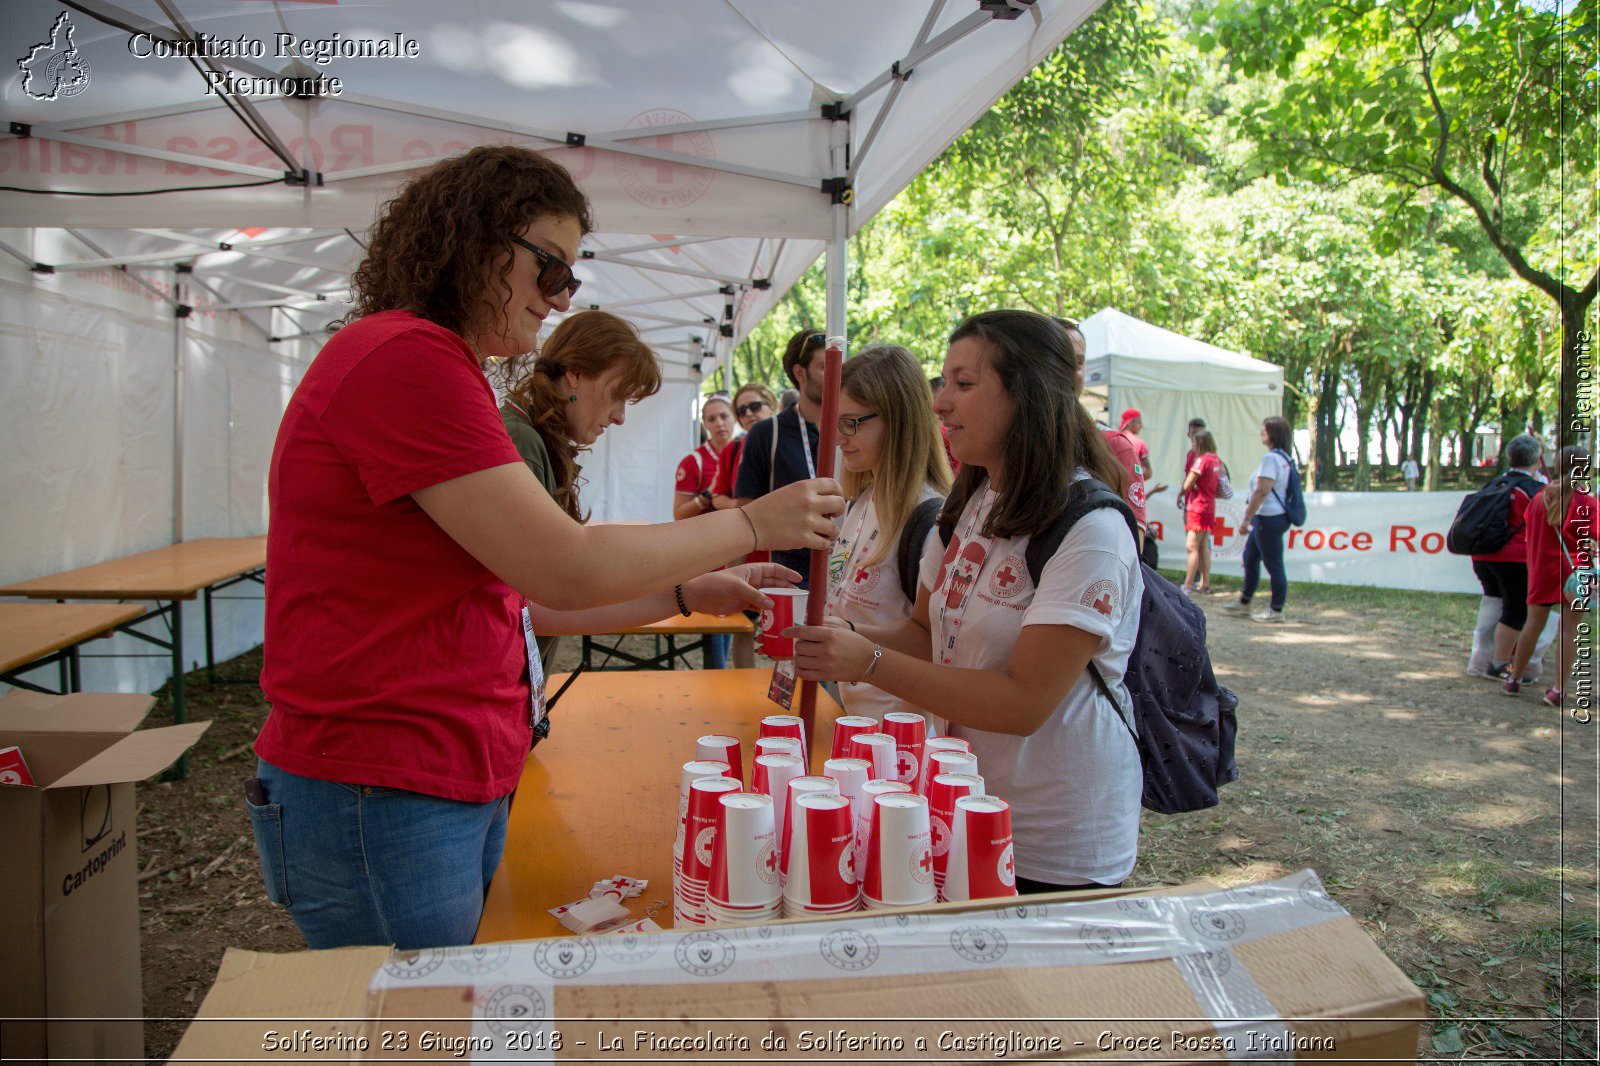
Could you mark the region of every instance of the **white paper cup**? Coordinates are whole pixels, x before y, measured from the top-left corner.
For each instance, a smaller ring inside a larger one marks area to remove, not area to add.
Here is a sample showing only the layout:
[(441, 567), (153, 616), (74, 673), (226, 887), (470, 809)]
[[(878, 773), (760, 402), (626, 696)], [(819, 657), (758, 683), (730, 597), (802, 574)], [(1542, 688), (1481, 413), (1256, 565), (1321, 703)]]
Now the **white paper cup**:
[(1009, 803), (997, 797), (967, 796), (957, 800), (952, 841), (942, 892), (943, 899), (953, 901), (1017, 896)]
[(907, 792), (875, 796), (872, 822), (870, 827), (866, 876), (863, 891), (865, 896), (889, 906), (912, 905), (932, 902), (934, 898), (928, 805), (926, 797)]
[(736, 738), (723, 735), (708, 735), (698, 737), (696, 759), (703, 761), (718, 761), (727, 763), (730, 768), (727, 775), (743, 784), (745, 780), (742, 746)]
[(841, 795), (812, 792), (800, 795), (796, 800), (791, 841), (790, 875), (784, 887), (786, 911), (837, 912), (855, 909), (859, 896), (859, 879), (855, 861), (854, 837), (849, 799)]
[(779, 847), (781, 877), (786, 879), (788, 875), (788, 866), (795, 827), (792, 822), (796, 808), (796, 802), (800, 796), (808, 793), (839, 794), (838, 783), (830, 778), (815, 776), (800, 776), (791, 779), (787, 784), (788, 791), (786, 801), (787, 813)]
[(871, 779), (899, 780), (896, 762), (896, 748), (894, 738), (887, 733), (861, 733), (852, 738), (850, 746), (850, 757), (866, 759), (872, 766)]
[(700, 777), (717, 776), (731, 776), (729, 766), (726, 762), (707, 760), (692, 760), (682, 765), (680, 777), (678, 819), (678, 824), (674, 848), (675, 856), (681, 859), (690, 788), (693, 781)]
[(926, 758), (928, 765), (927, 773), (929, 782), (935, 775), (952, 773), (974, 775), (980, 774), (977, 757), (970, 752), (936, 749), (927, 753)]
[(720, 796), (719, 828), (714, 843), (708, 899), (727, 909), (772, 907), (779, 898), (777, 859), (773, 835), (774, 824), (771, 798), (766, 795), (740, 792)]
[(942, 893), (952, 844), (956, 801), (964, 796), (985, 794), (985, 783), (981, 776), (962, 774), (940, 774), (933, 779), (928, 788), (930, 809), (931, 843), (934, 865), (935, 887)]

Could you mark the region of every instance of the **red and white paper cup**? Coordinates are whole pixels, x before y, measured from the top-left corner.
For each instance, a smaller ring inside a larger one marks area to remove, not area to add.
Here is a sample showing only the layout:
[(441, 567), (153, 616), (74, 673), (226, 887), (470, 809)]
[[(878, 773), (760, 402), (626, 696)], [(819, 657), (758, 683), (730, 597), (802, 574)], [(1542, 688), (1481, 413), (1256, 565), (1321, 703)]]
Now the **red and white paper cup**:
[(970, 751), (970, 743), (967, 739), (946, 735), (930, 737), (926, 745), (927, 750), (949, 750)]
[(693, 760), (683, 764), (680, 775), (678, 824), (675, 845), (675, 856), (681, 860), (691, 783), (695, 780), (704, 777), (729, 776), (730, 768), (725, 761)]
[(696, 761), (713, 761), (726, 763), (729, 768), (727, 776), (744, 783), (744, 770), (741, 744), (735, 737), (722, 735), (706, 735), (698, 738), (697, 743)]
[(884, 714), (882, 731), (893, 738), (895, 743), (896, 770), (894, 778), (912, 785), (914, 791), (923, 792), (922, 783), (923, 754), (928, 736), (927, 720), (923, 715), (913, 712), (894, 711)]
[(933, 880), (928, 803), (926, 797), (906, 792), (879, 795), (874, 798), (868, 842), (863, 898), (868, 908), (929, 903), (936, 897)]
[(872, 733), (881, 731), (880, 723), (875, 719), (866, 716), (846, 715), (835, 719), (830, 758), (854, 757), (850, 742), (854, 736), (864, 733)]
[(871, 779), (899, 780), (895, 755), (896, 750), (894, 738), (888, 734), (880, 733), (860, 733), (852, 738), (849, 757), (864, 759), (872, 765)]
[(755, 742), (755, 752), (756, 756), (767, 754), (785, 754), (794, 756), (805, 762), (805, 751), (798, 738), (791, 736), (760, 736)]
[(838, 783), (832, 779), (819, 776), (797, 776), (787, 782), (786, 814), (779, 839), (780, 869), (782, 878), (788, 877), (788, 864), (791, 858), (791, 848), (795, 830), (793, 820), (797, 802), (801, 795), (815, 793), (838, 795)]
[(853, 817), (859, 817), (865, 809), (866, 783), (872, 779), (870, 763), (863, 759), (851, 758), (831, 758), (824, 763), (824, 775), (838, 782), (840, 793), (852, 801)]
[(967, 796), (956, 800), (955, 823), (943, 891), (943, 898), (953, 901), (1017, 896), (1013, 841), (1009, 804), (1001, 798), (988, 796)]
[(780, 898), (772, 803), (770, 796), (741, 792), (720, 795), (719, 826), (714, 840), (710, 882), (707, 893), (707, 900), (729, 911), (773, 909)]
[(796, 756), (785, 754), (758, 755), (753, 773), (752, 791), (766, 794), (773, 802), (775, 836), (781, 869), (782, 845), (788, 808), (788, 781), (804, 775), (804, 766)]
[(683, 862), (683, 877), (686, 882), (697, 885), (702, 892), (710, 877), (710, 870), (720, 810), (718, 802), (723, 794), (740, 792), (741, 787), (739, 782), (729, 777), (703, 777), (692, 782), (687, 818)]
[(787, 738), (797, 741), (802, 748), (797, 754), (809, 764), (809, 753), (803, 719), (796, 715), (786, 714), (771, 714), (763, 717), (760, 723), (758, 735), (762, 738)]
[(981, 776), (962, 774), (940, 774), (930, 784), (927, 792), (930, 808), (931, 845), (934, 862), (935, 887), (942, 891), (952, 842), (955, 805), (957, 799), (971, 795), (981, 796), (985, 794), (984, 780)]
[(854, 835), (849, 800), (841, 795), (811, 792), (800, 795), (795, 804), (789, 876), (784, 886), (784, 912), (789, 916), (824, 913), (844, 913), (859, 908), (860, 888), (855, 860)]
[(864, 878), (867, 862), (867, 851), (873, 814), (874, 801), (877, 796), (894, 793), (907, 793), (911, 791), (910, 786), (902, 782), (885, 779), (869, 779), (862, 789), (862, 802), (856, 807), (857, 867)]
[(769, 658), (780, 659), (792, 658), (794, 653), (794, 639), (780, 635), (793, 626), (805, 624), (807, 605), (807, 592), (801, 589), (789, 588), (764, 588), (759, 590), (773, 601), (773, 607), (762, 611), (760, 618), (760, 633), (762, 650)]
[(941, 774), (961, 774), (976, 775), (980, 773), (976, 755), (965, 751), (935, 749), (926, 753), (927, 768), (926, 772), (928, 781)]

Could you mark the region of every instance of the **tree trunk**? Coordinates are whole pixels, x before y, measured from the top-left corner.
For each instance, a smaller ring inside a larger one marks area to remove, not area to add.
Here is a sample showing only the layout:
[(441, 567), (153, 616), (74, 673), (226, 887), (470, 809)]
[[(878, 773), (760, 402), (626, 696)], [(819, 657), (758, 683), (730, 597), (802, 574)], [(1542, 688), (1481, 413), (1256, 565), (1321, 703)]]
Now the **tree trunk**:
[(1318, 386), (1313, 395), (1311, 410), (1311, 448), (1309, 485), (1324, 491), (1334, 489), (1336, 460), (1337, 375), (1330, 369), (1322, 369), (1317, 372)]
[(1372, 406), (1365, 403), (1359, 403), (1356, 408), (1358, 437), (1354, 490), (1358, 492), (1371, 492), (1371, 475), (1368, 445), (1372, 419)]
[(1585, 328), (1585, 315), (1596, 294), (1596, 281), (1592, 278), (1582, 293), (1568, 290), (1561, 301), (1562, 335), (1562, 370), (1559, 398), (1559, 423), (1557, 431), (1558, 446), (1585, 443), (1592, 448), (1595, 442), (1595, 370), (1593, 360), (1593, 337)]
[[(1436, 430), (1428, 434), (1428, 444), (1425, 487), (1426, 491), (1439, 491), (1441, 476), (1441, 453), (1444, 434)], [(1433, 391), (1432, 386), (1433, 382), (1431, 369), (1425, 383), (1430, 396), (1426, 420), (1430, 427), (1438, 427), (1440, 399)]]
[(1412, 403), (1413, 421), (1411, 427), (1411, 443), (1410, 454), (1419, 459), (1419, 466), (1424, 452), (1424, 436), (1435, 413), (1434, 403), (1435, 379), (1434, 369), (1430, 366), (1424, 369), (1420, 389)]
[(1391, 416), (1387, 415), (1376, 423), (1380, 481), (1389, 477), (1390, 464), (1387, 451), (1388, 431), (1390, 424)]

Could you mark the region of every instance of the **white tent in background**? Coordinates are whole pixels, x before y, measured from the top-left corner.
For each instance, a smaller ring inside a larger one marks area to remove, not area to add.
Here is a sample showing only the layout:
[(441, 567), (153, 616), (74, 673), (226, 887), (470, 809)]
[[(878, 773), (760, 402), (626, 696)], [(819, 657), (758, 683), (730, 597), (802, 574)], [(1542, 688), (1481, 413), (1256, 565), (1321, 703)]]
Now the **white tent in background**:
[[(365, 229), (408, 174), (479, 143), (517, 143), (568, 166), (594, 203), (597, 231), (585, 244), (580, 302), (629, 317), (663, 358), (667, 384), (585, 459), (585, 498), (598, 518), (662, 519), (670, 513), (672, 466), (689, 449), (698, 385), (826, 250), (829, 333), (843, 333), (846, 240), (1100, 5), (1101, 0), (564, 0), (387, 0), (380, 4), (245, 0), (7, 0), (0, 8), (0, 37), (18, 61), (0, 88), (0, 386), (1, 581), (31, 577), (193, 537), (263, 532), (267, 456), (285, 402), (342, 303)], [(245, 620), (218, 645), (230, 653), (259, 640), (259, 606), (228, 605)], [(192, 61), (171, 53), (199, 38), (249, 45)], [(313, 43), (310, 57), (281, 54), (283, 39)]]
[(1087, 345), (1085, 389), (1091, 409), (1100, 400), (1114, 428), (1125, 408), (1139, 409), (1144, 420), (1141, 436), (1151, 448), (1152, 480), (1170, 483), (1176, 493), (1187, 447), (1185, 434), (1190, 418), (1202, 417), (1217, 440), (1219, 453), (1240, 486), (1262, 454), (1258, 431), (1263, 418), (1282, 413), (1283, 371), (1279, 366), (1178, 334), (1108, 307), (1080, 322)]

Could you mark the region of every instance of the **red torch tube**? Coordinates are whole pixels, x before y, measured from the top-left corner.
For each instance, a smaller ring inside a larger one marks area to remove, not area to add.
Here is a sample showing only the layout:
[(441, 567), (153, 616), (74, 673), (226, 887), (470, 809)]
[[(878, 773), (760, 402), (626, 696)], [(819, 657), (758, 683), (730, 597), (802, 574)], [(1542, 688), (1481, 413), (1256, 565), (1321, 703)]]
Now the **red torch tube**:
[[(824, 379), (817, 470), (819, 478), (834, 477), (843, 354), (839, 347), (831, 344), (824, 351)], [(825, 615), (829, 550), (813, 550), (810, 554), (806, 624), (810, 626), (821, 625)], [(799, 714), (804, 724), (804, 735), (808, 738), (815, 737), (816, 681), (803, 681), (801, 685)]]

